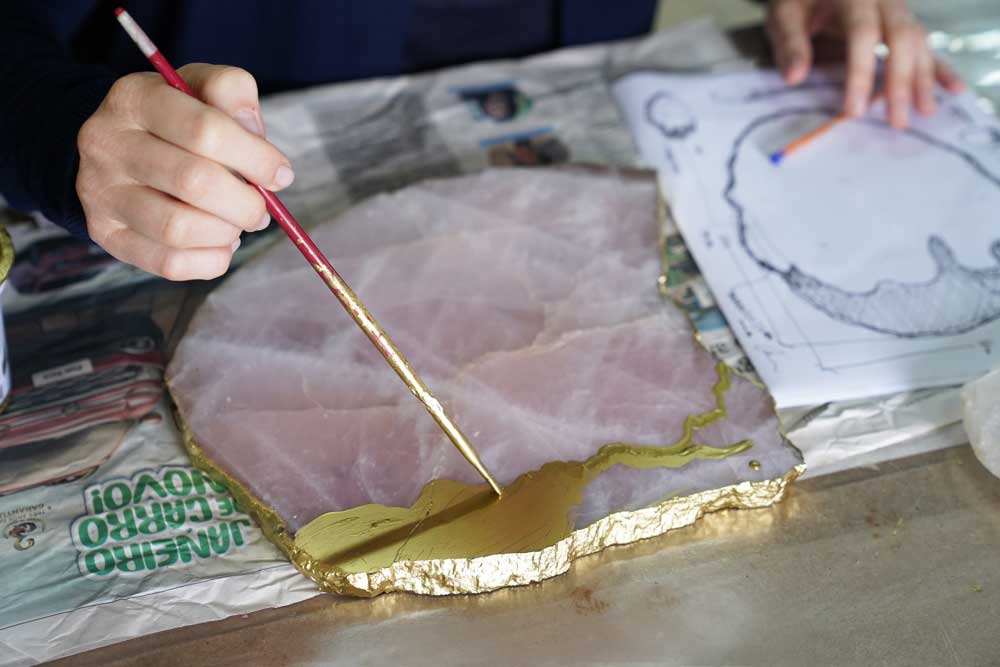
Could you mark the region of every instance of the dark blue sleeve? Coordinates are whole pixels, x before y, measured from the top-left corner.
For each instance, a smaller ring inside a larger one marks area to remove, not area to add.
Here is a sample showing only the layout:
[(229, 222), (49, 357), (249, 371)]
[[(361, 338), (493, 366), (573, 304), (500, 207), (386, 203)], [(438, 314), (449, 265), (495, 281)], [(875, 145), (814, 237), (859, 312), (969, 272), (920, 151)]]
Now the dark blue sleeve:
[(652, 26), (657, 4), (655, 0), (617, 0), (611, 3), (604, 0), (591, 1), (567, 0), (563, 3), (562, 18), (561, 42), (566, 45), (572, 45), (623, 39), (648, 33)]
[(38, 211), (76, 235), (87, 237), (85, 219), (74, 187), (79, 159), (76, 141), (79, 128), (100, 104), (115, 78), (103, 67), (81, 64), (74, 61), (56, 23), (44, 6), (48, 3), (34, 0), (2, 0), (0, 4), (0, 139), (0, 192), (11, 206), (26, 211)]

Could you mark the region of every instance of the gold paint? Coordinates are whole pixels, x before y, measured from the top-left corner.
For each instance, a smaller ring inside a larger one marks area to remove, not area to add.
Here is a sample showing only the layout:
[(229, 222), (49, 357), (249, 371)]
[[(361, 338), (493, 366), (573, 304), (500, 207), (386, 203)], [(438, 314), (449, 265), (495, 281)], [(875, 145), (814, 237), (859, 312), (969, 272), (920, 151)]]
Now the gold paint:
[[(698, 327), (676, 293), (668, 286), (669, 259), (666, 246), (666, 228), (669, 205), (660, 192), (658, 196), (657, 214), (658, 218), (658, 246), (661, 263), (661, 273), (657, 280), (657, 285), (661, 296), (667, 298), (684, 316), (692, 330), (695, 341), (705, 350), (714, 356), (716, 356), (705, 343)], [(758, 378), (755, 373), (747, 373), (737, 368), (731, 368), (730, 370), (760, 389), (768, 393), (774, 413), (778, 413), (777, 405), (763, 381)], [(779, 433), (785, 441), (787, 445), (794, 448), (779, 417)]]
[[(668, 206), (663, 196), (658, 191), (657, 200), (657, 212), (658, 230), (657, 246), (660, 257), (661, 272), (657, 280), (657, 285), (660, 295), (668, 299), (677, 306), (680, 310), (684, 311), (683, 307), (671, 294), (668, 283), (669, 261), (666, 243), (667, 239), (666, 230), (668, 211)], [(697, 330), (690, 321), (697, 339)]]
[(621, 443), (607, 444), (585, 462), (553, 462), (519, 477), (498, 501), (485, 488), (447, 480), (435, 480), (425, 486), (415, 504), (408, 509), (371, 505), (320, 515), (298, 531), (293, 542), (325, 568), (353, 575), (390, 567), (397, 561), (418, 561), (439, 558), (477, 558), (501, 552), (535, 552), (553, 544), (573, 533), (572, 509), (582, 501), (584, 488), (615, 464), (633, 468), (678, 468), (695, 459), (719, 459), (748, 450), (752, 445), (747, 440), (725, 448), (711, 448), (693, 443), (694, 432), (726, 416), (724, 393), (730, 388), (728, 369), (722, 364), (717, 365), (718, 380), (713, 389), (717, 407), (705, 413), (687, 417), (681, 438), (670, 447), (644, 446)]
[(571, 534), (550, 546), (534, 552), (503, 552), (481, 557), (394, 562), (391, 566), (375, 571), (344, 576), (334, 571), (318, 582), (321, 588), (353, 595), (372, 596), (391, 591), (406, 591), (420, 594), (439, 595), (488, 592), (502, 588), (533, 583), (565, 573), (575, 560), (598, 552), (608, 547), (627, 544), (662, 535), (668, 531), (689, 526), (707, 513), (728, 509), (747, 509), (768, 507), (782, 498), (789, 482), (802, 473), (802, 467), (798, 466), (782, 477), (762, 482), (746, 482), (670, 500), (644, 509), (613, 514)]
[(751, 469), (755, 471), (760, 470), (761, 466), (760, 462), (756, 460), (751, 460), (748, 464)]
[(358, 574), (391, 567), (396, 561), (415, 561), (439, 558), (478, 558), (503, 552), (518, 553), (539, 551), (570, 535), (573, 530), (572, 509), (581, 502), (584, 488), (599, 475), (617, 463), (635, 468), (680, 467), (694, 459), (720, 459), (747, 450), (751, 445), (745, 442), (726, 448), (712, 448), (684, 443), (668, 448), (611, 445), (602, 449), (598, 455), (584, 463), (553, 462), (520, 477), (501, 499), (496, 499), (484, 485), (473, 486), (449, 480), (435, 480), (425, 486), (417, 502), (410, 509), (370, 505), (322, 515), (299, 530), (294, 543), (326, 568), (347, 574)]
[[(5, 283), (13, 264), (15, 255), (15, 251), (12, 240), (8, 232), (4, 226), (0, 225), (0, 288)], [(2, 316), (0, 314), (0, 347), (5, 357), (9, 352), (6, 346), (6, 341), (3, 337)], [(11, 393), (8, 389), (7, 394), (0, 397), (0, 413), (6, 410), (11, 398)]]
[(280, 516), (212, 462), (195, 441), (181, 414), (177, 414), (192, 462), (227, 485), (240, 504), (299, 569), (326, 591), (368, 597), (395, 590), (437, 595), (484, 592), (539, 581), (566, 572), (574, 560), (612, 546), (649, 538), (689, 525), (708, 512), (731, 508), (767, 507), (781, 499), (788, 484), (805, 469), (799, 465), (781, 478), (759, 482), (746, 482), (668, 500), (651, 507), (610, 515), (576, 531), (569, 513), (579, 503), (585, 486), (616, 464), (636, 468), (680, 467), (695, 459), (721, 459), (752, 447), (746, 440), (724, 448), (709, 448), (693, 442), (696, 431), (727, 416), (724, 395), (729, 387), (730, 370), (722, 363), (716, 366), (718, 381), (713, 389), (717, 406), (708, 412), (687, 417), (682, 437), (670, 447), (652, 447), (618, 443), (608, 444), (584, 462), (553, 462), (519, 477), (499, 500), (483, 485), (469, 485), (449, 480), (435, 480), (426, 485), (414, 505), (408, 508), (367, 505), (320, 516), (291, 536)]
[(15, 252), (11, 237), (5, 227), (0, 224), (0, 284), (6, 280), (13, 265)]
[(501, 488), (486, 468), (464, 434), (450, 418), (443, 407), (413, 370), (405, 358), (346, 282), (330, 267), (315, 263), (313, 267), (397, 374), (420, 401), (457, 449), (488, 483), (498, 497), (503, 495)]

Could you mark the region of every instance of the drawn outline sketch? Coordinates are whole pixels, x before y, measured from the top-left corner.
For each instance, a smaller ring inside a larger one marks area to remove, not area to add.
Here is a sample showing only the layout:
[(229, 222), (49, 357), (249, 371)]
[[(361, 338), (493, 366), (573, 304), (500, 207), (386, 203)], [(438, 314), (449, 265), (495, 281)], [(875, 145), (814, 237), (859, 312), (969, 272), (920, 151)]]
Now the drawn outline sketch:
[(644, 108), (644, 116), (646, 121), (657, 129), (666, 141), (664, 148), (664, 156), (675, 175), (680, 174), (680, 167), (670, 143), (682, 141), (697, 131), (697, 123), (693, 113), (685, 104), (669, 92), (661, 91), (647, 99)]
[[(869, 336), (860, 335), (855, 340), (811, 340), (788, 307), (783, 310), (802, 336), (802, 342), (783, 341), (774, 324), (763, 325), (732, 290), (728, 296), (731, 302), (760, 332), (763, 338), (784, 348), (808, 347), (820, 369), (826, 371), (876, 364), (902, 357), (950, 352), (977, 347), (976, 343), (948, 344), (900, 355), (888, 355), (848, 364), (831, 364), (823, 361), (822, 348), (870, 342), (883, 335), (904, 339), (944, 337), (968, 332), (1000, 318), (1000, 239), (993, 242), (989, 251), (999, 264), (996, 268), (972, 269), (959, 263), (945, 241), (933, 235), (927, 239), (927, 250), (937, 265), (937, 274), (925, 283), (909, 284), (884, 279), (868, 292), (851, 292), (823, 282), (793, 265), (784, 270), (756, 256), (747, 241), (747, 222), (741, 206), (732, 196), (736, 186), (734, 167), (740, 144), (757, 125), (775, 118), (796, 113), (823, 113), (836, 116), (837, 109), (816, 106), (784, 109), (752, 121), (736, 138), (727, 164), (728, 178), (723, 197), (736, 214), (740, 249), (768, 275), (777, 277), (788, 290), (817, 310), (840, 322), (869, 332)], [(693, 113), (671, 93), (661, 90), (647, 98), (644, 107), (644, 120), (657, 129), (667, 146), (666, 156), (675, 173), (681, 171), (668, 144), (692, 137), (699, 130)], [(796, 88), (782, 87), (753, 89), (742, 93), (712, 92), (709, 97), (719, 103), (747, 103), (805, 92), (840, 91), (841, 81), (827, 80)], [(980, 303), (967, 304), (963, 312), (950, 312), (945, 322), (912, 317), (904, 302), (922, 305), (929, 294), (937, 302), (951, 303), (957, 288), (980, 292)], [(1000, 188), (1000, 180), (969, 153), (925, 133), (909, 129), (911, 135), (961, 158), (994, 187)], [(742, 286), (752, 293), (765, 318), (771, 318), (756, 292), (771, 280), (747, 277)], [(964, 134), (959, 138), (964, 143), (980, 145), (993, 142)], [(975, 127), (991, 140), (1000, 138), (1000, 129)], [(683, 110), (692, 117), (689, 123), (675, 122), (683, 117), (678, 110)], [(773, 364), (775, 352), (762, 348), (762, 352)], [(773, 285), (767, 284), (776, 300), (781, 300)], [(965, 110), (957, 105), (952, 110), (960, 115)], [(873, 316), (866, 312), (866, 306), (873, 306)], [(988, 346), (988, 341), (980, 341), (977, 346)], [(673, 120), (665, 124), (663, 117)]]
[[(990, 253), (997, 261), (997, 268), (969, 269), (958, 262), (952, 250), (942, 238), (933, 234), (927, 241), (927, 248), (937, 267), (936, 275), (926, 282), (910, 284), (885, 279), (867, 292), (852, 292), (824, 282), (793, 265), (784, 270), (757, 255), (748, 242), (749, 225), (743, 206), (734, 196), (737, 184), (736, 165), (747, 138), (760, 127), (789, 116), (820, 113), (834, 117), (839, 111), (826, 107), (801, 107), (780, 110), (753, 120), (736, 138), (726, 164), (728, 182), (722, 196), (735, 212), (738, 236), (741, 247), (757, 266), (780, 277), (793, 294), (836, 320), (881, 333), (904, 338), (947, 336), (966, 333), (1000, 318), (1000, 238), (992, 243)], [(903, 131), (925, 143), (961, 158), (988, 186), (1000, 189), (1000, 178), (990, 172), (971, 154), (917, 130), (908, 129)], [(885, 126), (883, 122), (868, 119), (860, 121), (875, 126)]]
[(683, 102), (667, 91), (661, 91), (647, 98), (644, 110), (646, 121), (658, 129), (665, 139), (672, 140), (685, 139), (697, 130), (697, 123), (693, 113)]

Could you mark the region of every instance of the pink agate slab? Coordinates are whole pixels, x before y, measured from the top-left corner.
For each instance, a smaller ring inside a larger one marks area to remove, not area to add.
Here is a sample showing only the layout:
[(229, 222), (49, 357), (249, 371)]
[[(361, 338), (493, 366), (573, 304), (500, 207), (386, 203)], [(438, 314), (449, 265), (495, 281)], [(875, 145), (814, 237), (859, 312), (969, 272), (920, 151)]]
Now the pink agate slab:
[[(339, 218), (314, 227), (310, 233), (470, 439), (501, 485), (548, 462), (585, 460), (608, 442), (669, 446), (680, 439), (686, 417), (715, 408), (716, 361), (696, 343), (684, 315), (659, 295), (657, 188), (653, 178), (571, 171), (507, 169), (420, 184), (370, 199)], [(282, 241), (230, 277), (198, 310), (168, 369), (171, 389), (182, 415), (205, 454), (283, 518), (292, 533), (323, 513), (371, 503), (404, 507), (413, 504), (424, 485), (437, 477), (478, 484), (477, 475), (349, 318), (292, 244)], [(634, 469), (616, 466), (589, 485), (574, 516), (578, 528), (618, 511), (641, 508), (664, 498), (786, 475), (802, 458), (782, 438), (769, 394), (735, 374), (725, 398), (728, 417), (698, 432), (696, 442), (717, 448), (752, 439), (750, 450), (721, 460), (695, 460), (681, 468)]]

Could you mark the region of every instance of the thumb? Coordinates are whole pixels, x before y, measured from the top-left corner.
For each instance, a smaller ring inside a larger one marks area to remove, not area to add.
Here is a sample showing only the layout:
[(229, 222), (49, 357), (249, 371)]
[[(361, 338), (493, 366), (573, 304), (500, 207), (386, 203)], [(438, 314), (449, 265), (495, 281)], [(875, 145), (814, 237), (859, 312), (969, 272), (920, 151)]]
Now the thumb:
[(258, 136), (265, 137), (266, 133), (260, 108), (257, 84), (253, 76), (245, 70), (238, 67), (197, 63), (192, 63), (182, 67), (177, 70), (201, 101), (222, 111), (238, 122), (244, 129)]
[(772, 4), (768, 15), (767, 28), (772, 44), (777, 65), (787, 83), (794, 85), (802, 82), (808, 74), (812, 63), (812, 48), (810, 40), (810, 3), (806, 0), (779, 0)]

